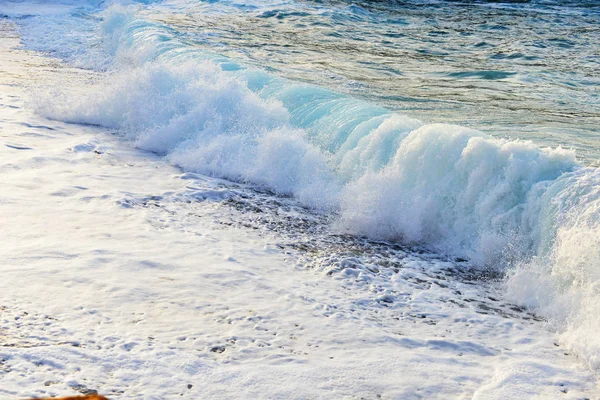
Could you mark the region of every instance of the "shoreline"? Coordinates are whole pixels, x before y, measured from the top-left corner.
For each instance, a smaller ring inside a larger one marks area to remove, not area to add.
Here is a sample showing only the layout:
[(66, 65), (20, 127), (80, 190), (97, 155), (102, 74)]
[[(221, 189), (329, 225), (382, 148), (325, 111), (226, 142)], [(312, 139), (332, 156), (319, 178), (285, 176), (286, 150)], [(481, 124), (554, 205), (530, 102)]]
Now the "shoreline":
[[(1, 198), (3, 280), (0, 287), (0, 397), (21, 398), (97, 392), (110, 398), (308, 398), (396, 398), (417, 397), (500, 398), (535, 395), (577, 399), (597, 395), (596, 377), (554, 344), (554, 335), (519, 310), (506, 315), (492, 288), (452, 278), (452, 264), (399, 249), (395, 253), (386, 248), (352, 248), (348, 242), (328, 243), (310, 232), (286, 230), (286, 214), (308, 224), (320, 224), (279, 199), (251, 195), (242, 185), (176, 170), (156, 155), (131, 148), (103, 128), (48, 121), (25, 108), (28, 92), (65, 81), (74, 87), (93, 79), (93, 73), (61, 66), (58, 61), (18, 49), (18, 35), (4, 22), (0, 27), (1, 112), (0, 153), (3, 193)], [(268, 230), (269, 221), (284, 231)]]

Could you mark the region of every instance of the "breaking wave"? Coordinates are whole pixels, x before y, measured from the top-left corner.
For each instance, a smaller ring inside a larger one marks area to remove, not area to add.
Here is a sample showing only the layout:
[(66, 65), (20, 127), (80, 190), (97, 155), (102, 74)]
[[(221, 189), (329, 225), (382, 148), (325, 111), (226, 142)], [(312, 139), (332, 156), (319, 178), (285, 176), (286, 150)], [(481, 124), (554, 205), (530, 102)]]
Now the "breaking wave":
[(99, 15), (99, 34), (95, 57), (105, 57), (89, 66), (103, 65), (109, 71), (103, 79), (82, 92), (53, 93), (37, 98), (37, 110), (45, 116), (63, 121), (101, 125), (115, 130), (139, 148), (162, 154), (172, 163), (184, 169), (254, 183), (297, 198), (305, 205), (337, 213), (339, 229), (369, 237), (423, 244), (443, 254), (470, 259), (474, 266), (506, 270), (506, 296), (544, 314), (560, 332), (563, 342), (578, 353), (593, 369), (600, 369), (600, 257), (600, 170), (578, 164), (573, 150), (542, 148), (531, 142), (494, 138), (472, 129), (446, 124), (426, 124), (374, 105), (313, 86), (291, 82), (201, 50), (182, 40), (167, 26), (138, 17), (134, 9), (115, 5)]

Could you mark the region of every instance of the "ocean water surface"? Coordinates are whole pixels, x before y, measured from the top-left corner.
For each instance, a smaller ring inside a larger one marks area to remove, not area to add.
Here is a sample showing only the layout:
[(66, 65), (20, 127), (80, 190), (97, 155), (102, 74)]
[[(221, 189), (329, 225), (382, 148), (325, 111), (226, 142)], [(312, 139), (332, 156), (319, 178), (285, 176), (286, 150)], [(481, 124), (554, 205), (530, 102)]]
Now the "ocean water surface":
[(99, 71), (98, 80), (76, 90), (53, 88), (38, 94), (31, 104), (44, 116), (68, 122), (100, 125), (111, 129), (138, 148), (157, 152), (182, 169), (250, 183), (295, 198), (302, 204), (332, 215), (334, 228), (351, 234), (421, 245), (447, 256), (469, 259), (474, 269), (492, 269), (505, 275), (505, 296), (540, 313), (591, 369), (600, 370), (600, 172), (600, 5), (592, 1), (521, 1), (517, 2), (451, 1), (201, 1), (193, 0), (63, 2), (44, 2), (45, 12), (33, 11), (29, 2), (3, 2), (0, 12), (18, 23), (25, 47), (46, 52), (73, 65)]

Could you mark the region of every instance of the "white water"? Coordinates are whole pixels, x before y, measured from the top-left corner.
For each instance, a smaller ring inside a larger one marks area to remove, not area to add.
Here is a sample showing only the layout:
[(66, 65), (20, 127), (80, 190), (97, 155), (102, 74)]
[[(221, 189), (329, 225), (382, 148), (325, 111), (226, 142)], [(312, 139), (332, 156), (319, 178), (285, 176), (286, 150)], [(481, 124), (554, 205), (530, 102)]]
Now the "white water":
[[(475, 266), (507, 270), (507, 297), (535, 309), (550, 320), (567, 346), (576, 351), (591, 368), (600, 369), (599, 310), (600, 306), (600, 174), (597, 169), (578, 165), (573, 150), (542, 148), (531, 142), (492, 138), (474, 130), (446, 124), (427, 125), (364, 102), (341, 96), (320, 88), (288, 82), (210, 54), (202, 53), (165, 34), (165, 28), (140, 17), (135, 9), (117, 6), (103, 13), (99, 32), (94, 31), (95, 51), (83, 51), (77, 62), (111, 70), (105, 78), (79, 92), (61, 93), (60, 88), (34, 100), (39, 114), (63, 121), (101, 125), (115, 130), (138, 147), (164, 155), (172, 163), (189, 170), (255, 183), (298, 198), (303, 204), (339, 213), (339, 228), (355, 234), (422, 244), (447, 255), (470, 258)], [(24, 21), (23, 32), (39, 32), (39, 25), (34, 29)], [(36, 41), (44, 40), (36, 35), (31, 46), (47, 50)]]

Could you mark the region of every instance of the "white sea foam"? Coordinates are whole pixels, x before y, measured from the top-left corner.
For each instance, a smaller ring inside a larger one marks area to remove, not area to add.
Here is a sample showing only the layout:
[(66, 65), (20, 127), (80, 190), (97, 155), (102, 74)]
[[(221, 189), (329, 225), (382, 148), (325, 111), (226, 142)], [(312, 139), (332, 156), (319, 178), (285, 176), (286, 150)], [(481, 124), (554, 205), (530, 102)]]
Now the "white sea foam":
[(38, 102), (38, 111), (47, 116), (65, 121), (106, 126), (117, 130), (138, 147), (164, 155), (173, 163), (187, 170), (221, 176), (260, 184), (284, 194), (293, 194), (307, 205), (320, 208), (333, 206), (338, 190), (335, 178), (327, 163), (328, 157), (305, 140), (303, 131), (289, 126), (287, 112), (278, 101), (263, 101), (239, 82), (224, 75), (222, 71), (211, 64), (199, 66), (189, 63), (174, 67), (154, 63), (110, 76), (108, 84), (95, 87), (82, 98), (65, 94), (59, 103), (54, 95)]
[(371, 236), (402, 239), (418, 243), (426, 242), (444, 253), (470, 257), (479, 265), (496, 265), (508, 257), (527, 255), (534, 245), (532, 235), (534, 227), (528, 226), (524, 211), (531, 193), (538, 183), (554, 179), (575, 166), (575, 160), (573, 152), (557, 149), (540, 149), (531, 143), (493, 139), (470, 129), (446, 125), (427, 125), (410, 133), (400, 146), (391, 164), (382, 170), (368, 173), (348, 187), (348, 194), (342, 204), (342, 219), (345, 225)]
[(535, 235), (538, 245), (536, 257), (527, 262), (518, 263), (510, 272), (506, 283), (508, 298), (537, 310), (548, 318), (555, 328), (560, 332), (563, 343), (582, 357), (585, 362), (593, 369), (600, 370), (600, 321), (598, 317), (600, 313), (600, 169), (585, 168), (563, 176), (555, 181), (546, 183), (538, 196), (532, 198), (529, 205), (536, 211), (531, 217), (531, 223), (535, 223), (536, 231)]
[(600, 345), (597, 316), (600, 311), (600, 171), (579, 166), (572, 150), (541, 148), (530, 142), (497, 139), (467, 128), (442, 124), (428, 125), (325, 90), (284, 81), (248, 71), (232, 62), (198, 52), (166, 34), (163, 27), (137, 18), (131, 8), (116, 7), (104, 12), (103, 41), (113, 73), (83, 94), (63, 93), (58, 102), (55, 94), (37, 99), (37, 110), (45, 116), (66, 121), (102, 125), (116, 130), (139, 147), (165, 155), (171, 162), (185, 169), (256, 183), (286, 194), (292, 194), (309, 206), (339, 211), (339, 228), (358, 234), (425, 244), (445, 254), (470, 258), (475, 265), (508, 270), (507, 297), (538, 310), (553, 322), (567, 344), (581, 355), (592, 368), (600, 368)]

